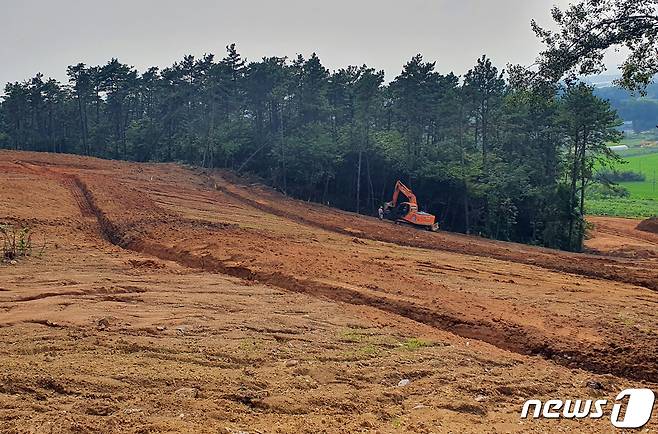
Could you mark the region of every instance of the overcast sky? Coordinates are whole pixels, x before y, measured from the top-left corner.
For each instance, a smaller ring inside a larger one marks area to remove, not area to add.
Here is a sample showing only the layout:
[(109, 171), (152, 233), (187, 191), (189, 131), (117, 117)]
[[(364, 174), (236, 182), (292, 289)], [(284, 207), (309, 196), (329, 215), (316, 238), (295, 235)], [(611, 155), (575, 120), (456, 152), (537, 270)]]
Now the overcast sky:
[[(421, 52), (427, 60), (437, 61), (437, 69), (442, 72), (464, 73), (485, 53), (501, 68), (507, 63), (531, 64), (541, 47), (530, 28), (530, 19), (535, 18), (540, 24), (551, 25), (550, 8), (553, 4), (566, 5), (568, 0), (335, 0), (328, 1), (290, 0), (0, 0), (0, 86), (9, 81), (25, 80), (38, 72), (65, 81), (65, 66), (81, 62), (92, 65), (103, 64), (113, 56), (143, 71), (150, 65), (167, 66), (187, 54), (198, 56), (211, 52), (222, 58), (228, 43), (235, 42), (240, 53), (248, 59), (256, 60), (264, 56), (292, 56), (317, 52), (326, 68), (335, 69), (351, 64), (364, 64), (385, 70), (387, 80), (394, 78), (408, 58)], [(614, 57), (608, 62), (613, 65), (619, 62)]]

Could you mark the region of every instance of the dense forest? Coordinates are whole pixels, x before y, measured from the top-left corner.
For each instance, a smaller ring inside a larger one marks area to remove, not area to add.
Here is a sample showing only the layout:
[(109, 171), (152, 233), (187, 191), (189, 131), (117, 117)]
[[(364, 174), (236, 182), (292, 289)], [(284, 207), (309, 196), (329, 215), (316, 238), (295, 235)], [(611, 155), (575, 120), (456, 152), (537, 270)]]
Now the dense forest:
[(585, 83), (569, 80), (564, 84), (529, 84), (524, 68), (510, 67), (504, 74), (484, 55), (462, 76), (438, 73), (434, 64), (417, 54), (405, 64), (400, 74), (386, 84), (383, 72), (364, 65), (329, 71), (316, 54), (291, 59), (270, 57), (248, 63), (231, 44), (220, 60), (209, 54), (199, 58), (188, 56), (164, 69), (153, 67), (141, 73), (116, 59), (100, 66), (74, 65), (67, 68), (68, 84), (38, 75), (26, 81), (6, 84), (0, 108), (0, 148), (69, 153), (135, 161), (180, 162), (211, 168), (226, 168), (256, 175), (286, 194), (370, 215), (389, 197), (397, 178), (411, 186), (419, 198), (421, 209), (437, 215), (443, 229), (579, 251), (585, 231), (583, 193), (593, 178), (593, 166), (612, 157), (604, 143), (618, 138), (616, 112)]

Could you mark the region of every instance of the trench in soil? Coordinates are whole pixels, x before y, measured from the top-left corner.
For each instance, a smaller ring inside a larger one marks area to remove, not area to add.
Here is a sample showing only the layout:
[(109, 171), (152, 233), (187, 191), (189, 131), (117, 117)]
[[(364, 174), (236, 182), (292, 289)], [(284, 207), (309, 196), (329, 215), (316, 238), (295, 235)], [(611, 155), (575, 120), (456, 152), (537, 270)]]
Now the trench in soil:
[[(229, 265), (211, 255), (195, 255), (190, 252), (171, 248), (150, 240), (128, 236), (121, 227), (110, 220), (97, 204), (93, 194), (82, 180), (77, 175), (57, 174), (65, 183), (80, 193), (74, 195), (77, 203), (81, 197), (80, 206), (83, 213), (91, 212), (96, 219), (102, 235), (110, 243), (122, 248), (177, 263), (187, 267), (204, 271), (223, 274), (249, 281), (270, 285), (285, 290), (339, 302), (372, 307), (388, 313), (401, 316), (465, 338), (483, 341), (507, 351), (525, 355), (535, 355), (572, 368), (578, 368), (599, 374), (608, 373), (631, 379), (657, 382), (658, 370), (655, 356), (633, 353), (634, 349), (606, 348), (572, 348), (567, 345), (561, 348), (548, 341), (541, 333), (512, 324), (491, 323), (487, 321), (466, 321), (450, 314), (441, 313), (411, 302), (373, 295), (347, 288), (294, 277), (283, 273), (254, 270), (241, 266)], [(646, 367), (655, 366), (648, 369), (638, 369), (638, 363)]]
[(332, 224), (309, 219), (297, 214), (254, 200), (247, 196), (225, 187), (215, 184), (209, 176), (205, 175), (208, 180), (208, 185), (235, 199), (261, 211), (294, 221), (301, 224), (349, 236), (357, 236), (375, 241), (388, 242), (410, 247), (445, 251), (451, 253), (466, 254), (519, 263), (538, 267), (553, 271), (573, 274), (596, 279), (617, 281), (642, 287), (658, 292), (658, 278), (633, 275), (621, 266), (611, 265), (597, 258), (597, 264), (593, 266), (585, 266), (579, 263), (578, 257), (570, 257), (558, 262), (543, 261), (540, 255), (512, 256), (494, 248), (490, 249), (471, 248), (467, 242), (457, 247), (446, 245), (438, 247), (434, 244), (417, 239), (391, 239), (386, 236), (375, 233), (362, 233), (356, 234), (344, 228), (338, 227)]

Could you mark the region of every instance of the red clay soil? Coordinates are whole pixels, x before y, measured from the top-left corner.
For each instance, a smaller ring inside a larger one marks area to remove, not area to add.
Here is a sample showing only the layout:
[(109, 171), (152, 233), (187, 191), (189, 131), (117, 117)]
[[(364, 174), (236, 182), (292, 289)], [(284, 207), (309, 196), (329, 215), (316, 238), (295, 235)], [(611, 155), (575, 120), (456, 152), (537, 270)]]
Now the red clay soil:
[[(169, 164), (136, 164), (71, 156), (2, 151), (0, 157), (0, 222), (32, 226), (37, 244), (45, 236), (47, 253), (0, 266), (0, 332), (6, 345), (0, 356), (6, 374), (0, 381), (0, 414), (14, 431), (164, 431), (347, 432), (366, 430), (424, 432), (479, 432), (482, 423), (500, 432), (551, 431), (551, 421), (518, 421), (520, 406), (526, 398), (613, 396), (624, 387), (654, 387), (658, 380), (658, 262), (649, 253), (633, 256), (632, 249), (652, 249), (652, 240), (626, 231), (626, 224), (602, 221), (595, 225), (606, 241), (581, 255), (448, 233), (429, 233), (286, 197), (266, 187), (235, 178), (231, 173), (202, 171)], [(608, 432), (609, 422), (577, 421), (580, 432)], [(621, 239), (631, 240), (623, 250), (612, 244)], [(559, 425), (566, 430), (577, 428), (564, 421)], [(412, 386), (396, 386), (405, 377)]]
[(633, 259), (654, 259), (658, 258), (658, 234), (644, 231), (637, 228), (642, 222), (635, 219), (608, 217), (591, 216), (586, 219), (594, 226), (585, 243), (586, 248), (589, 252), (614, 257), (625, 257)]
[(223, 173), (212, 177), (216, 188), (235, 198), (263, 211), (305, 224), (343, 234), (408, 246), (481, 256), (537, 266), (550, 270), (609, 280), (615, 280), (649, 288), (658, 291), (658, 269), (653, 267), (640, 268), (628, 267), (632, 262), (619, 258), (613, 261), (599, 256), (566, 253), (553, 250), (504, 242), (445, 232), (425, 233), (414, 228), (402, 227), (390, 230), (389, 223), (316, 204), (284, 198), (280, 193), (255, 184), (249, 185), (240, 184), (240, 180), (229, 173)]

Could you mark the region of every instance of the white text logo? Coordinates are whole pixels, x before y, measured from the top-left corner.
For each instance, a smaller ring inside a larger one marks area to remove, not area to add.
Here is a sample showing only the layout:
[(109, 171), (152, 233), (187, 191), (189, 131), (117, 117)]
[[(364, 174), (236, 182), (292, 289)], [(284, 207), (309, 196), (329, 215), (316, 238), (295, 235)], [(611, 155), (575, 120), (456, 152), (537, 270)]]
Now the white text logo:
[[(529, 414), (534, 418), (543, 417), (549, 419), (565, 418), (570, 419), (588, 418), (597, 419), (603, 417), (605, 409), (609, 401), (604, 399), (594, 400), (566, 400), (552, 399), (543, 403), (535, 398), (525, 401), (520, 418), (527, 418)], [(655, 398), (653, 391), (646, 389), (626, 389), (619, 393), (612, 408), (611, 417), (612, 425), (619, 428), (639, 428), (645, 425), (651, 417)], [(624, 407), (623, 401), (628, 398), (625, 408), (625, 412), (621, 412)]]

